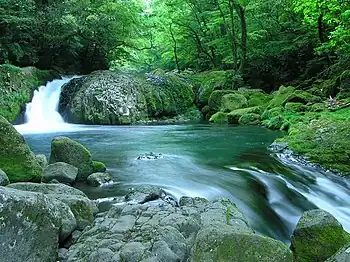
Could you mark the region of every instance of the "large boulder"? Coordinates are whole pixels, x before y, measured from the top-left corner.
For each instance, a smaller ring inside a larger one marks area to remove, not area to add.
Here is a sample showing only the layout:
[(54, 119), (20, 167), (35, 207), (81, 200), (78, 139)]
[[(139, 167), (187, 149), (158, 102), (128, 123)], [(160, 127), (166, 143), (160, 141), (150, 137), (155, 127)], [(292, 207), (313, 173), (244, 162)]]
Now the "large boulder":
[(191, 84), (180, 76), (173, 74), (138, 76), (109, 71), (97, 71), (85, 77), (73, 80), (63, 87), (59, 105), (59, 111), (69, 122), (76, 123), (103, 124), (128, 124), (151, 119), (160, 119), (164, 117), (169, 118), (184, 114), (194, 107), (194, 94)]
[(296, 228), (292, 236), (292, 241), (291, 248), (294, 254), (296, 261), (304, 262), (315, 261), (324, 261), (333, 255), (350, 240), (349, 234), (345, 231), (344, 231), (342, 226), (332, 215), (325, 211), (317, 209), (304, 212), (298, 223)]
[(93, 222), (94, 214), (97, 210), (96, 206), (91, 200), (87, 198), (85, 194), (79, 190), (68, 186), (63, 184), (46, 184), (24, 183), (15, 183), (8, 186), (9, 187), (20, 190), (34, 192), (40, 192), (53, 199), (61, 201), (68, 206), (74, 215), (76, 222), (76, 229), (80, 230), (84, 229), (88, 225), (89, 225)]
[(77, 180), (86, 180), (87, 177), (94, 172), (94, 167), (92, 158), (91, 154), (84, 146), (77, 142), (67, 137), (57, 137), (52, 140), (51, 147), (51, 153), (49, 162), (50, 164), (58, 162), (62, 162), (67, 163), (74, 166), (78, 168)]
[(224, 96), (229, 94), (233, 94), (236, 92), (233, 90), (217, 90), (213, 92), (212, 92), (209, 98), (208, 103), (209, 107), (211, 112), (216, 112), (220, 110), (222, 105), (222, 100)]
[(17, 132), (16, 130), (4, 117), (0, 116), (0, 167), (7, 175), (11, 182), (26, 181), (32, 181), (39, 182), (43, 173), (43, 169), (39, 164), (22, 135)]
[(246, 108), (248, 105), (247, 99), (241, 94), (235, 93), (233, 94), (228, 94), (223, 96), (221, 100), (221, 111), (229, 113), (230, 112), (234, 110), (242, 108)]
[(9, 179), (8, 177), (4, 171), (0, 169), (0, 186), (5, 186), (9, 184)]
[(44, 170), (44, 174), (42, 178), (42, 182), (47, 183), (54, 179), (61, 183), (72, 184), (75, 180), (77, 176), (78, 172), (78, 168), (75, 167), (69, 164), (62, 162), (56, 162), (56, 163), (48, 165)]
[(104, 184), (112, 181), (112, 177), (111, 176), (109, 173), (105, 173), (99, 172), (98, 173), (94, 173), (90, 175), (87, 179), (87, 183), (92, 186), (96, 187), (100, 186)]
[(8, 262), (27, 261), (39, 262), (44, 261), (51, 262), (56, 262), (59, 243), (64, 241), (74, 230), (76, 226), (76, 222), (74, 217), (68, 206), (60, 201), (51, 198), (39, 193), (27, 192), (10, 188), (0, 187), (0, 218), (1, 216), (0, 231), (1, 255), (3, 260)]

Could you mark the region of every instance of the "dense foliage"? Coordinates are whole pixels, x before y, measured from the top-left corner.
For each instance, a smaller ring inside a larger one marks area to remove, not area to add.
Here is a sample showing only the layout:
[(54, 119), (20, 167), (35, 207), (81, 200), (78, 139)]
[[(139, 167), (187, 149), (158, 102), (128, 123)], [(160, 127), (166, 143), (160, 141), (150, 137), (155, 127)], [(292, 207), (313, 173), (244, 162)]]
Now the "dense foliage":
[(0, 0), (0, 63), (10, 63), (21, 66), (32, 65), (45, 69), (56, 67), (71, 72), (90, 72), (97, 69), (116, 68), (122, 67), (148, 71), (157, 68), (184, 70), (189, 68), (198, 71), (213, 70), (231, 70), (231, 80), (244, 81), (254, 87), (262, 87), (268, 90), (276, 89), (283, 83), (290, 82), (300, 78), (310, 78), (341, 59), (346, 59), (350, 54), (349, 40), (350, 6), (349, 1), (335, 0), (174, 0), (154, 0), (150, 1), (136, 0), (67, 0), (63, 1), (45, 0)]

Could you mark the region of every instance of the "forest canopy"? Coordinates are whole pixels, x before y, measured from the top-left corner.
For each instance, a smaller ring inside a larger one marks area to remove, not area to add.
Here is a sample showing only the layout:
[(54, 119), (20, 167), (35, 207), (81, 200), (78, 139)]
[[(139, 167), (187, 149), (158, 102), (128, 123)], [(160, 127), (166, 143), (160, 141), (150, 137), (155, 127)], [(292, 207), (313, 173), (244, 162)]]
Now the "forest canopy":
[(230, 70), (233, 79), (238, 82), (246, 79), (253, 86), (263, 85), (267, 82), (274, 83), (272, 88), (301, 76), (311, 77), (314, 71), (320, 72), (324, 68), (341, 60), (347, 60), (350, 54), (350, 18), (349, 1), (341, 0), (154, 0), (147, 2), (140, 0), (72, 0), (59, 1), (51, 0), (0, 0), (0, 63), (9, 63), (20, 66), (33, 65), (41, 69), (57, 68), (66, 72), (87, 73), (97, 69), (120, 68), (148, 71), (158, 68), (169, 70), (180, 70), (190, 69), (195, 71), (216, 70)]

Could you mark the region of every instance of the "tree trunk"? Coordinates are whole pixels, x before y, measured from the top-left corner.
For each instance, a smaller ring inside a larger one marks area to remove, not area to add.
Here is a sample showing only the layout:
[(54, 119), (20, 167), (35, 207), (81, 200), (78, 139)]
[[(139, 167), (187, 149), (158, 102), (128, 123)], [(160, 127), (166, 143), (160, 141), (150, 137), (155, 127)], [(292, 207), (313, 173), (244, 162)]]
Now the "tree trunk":
[(241, 53), (242, 51), (241, 58), (240, 71), (243, 76), (244, 73), (245, 65), (246, 61), (247, 47), (247, 25), (246, 21), (245, 10), (243, 6), (239, 4), (235, 3), (234, 2), (234, 6), (238, 15), (240, 19), (241, 25)]
[(172, 23), (170, 26), (170, 31), (171, 35), (174, 45), (173, 50), (174, 48), (174, 53), (175, 61), (178, 72), (180, 72), (180, 69), (178, 57), (177, 46), (177, 42), (174, 35), (172, 28)]
[(318, 18), (318, 30), (319, 38), (322, 44), (323, 43), (325, 42), (324, 35), (324, 31), (323, 18), (323, 14), (320, 14)]

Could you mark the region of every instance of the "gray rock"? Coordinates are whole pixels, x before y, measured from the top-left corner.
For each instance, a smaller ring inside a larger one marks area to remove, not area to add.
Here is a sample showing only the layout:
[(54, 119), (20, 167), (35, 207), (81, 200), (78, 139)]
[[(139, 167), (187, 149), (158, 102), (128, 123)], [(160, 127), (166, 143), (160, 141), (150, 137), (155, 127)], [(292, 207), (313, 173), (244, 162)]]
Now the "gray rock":
[(27, 192), (6, 187), (0, 187), (0, 236), (1, 256), (6, 259), (6, 262), (28, 261), (39, 262), (44, 261), (51, 262), (55, 262), (57, 258), (58, 244), (64, 240), (75, 228), (75, 219), (69, 208), (62, 202), (51, 198), (39, 193)]
[(39, 154), (35, 156), (37, 161), (38, 161), (39, 165), (43, 168), (46, 168), (48, 164), (48, 161), (45, 155), (43, 154)]
[(349, 243), (342, 248), (335, 254), (333, 256), (326, 260), (326, 262), (349, 262), (350, 260), (350, 243)]
[(61, 183), (72, 184), (75, 180), (77, 176), (78, 172), (78, 168), (75, 167), (69, 164), (61, 162), (56, 162), (56, 163), (48, 165), (44, 170), (44, 174), (42, 178), (42, 182), (46, 183), (55, 180), (59, 181)]
[(84, 227), (91, 224), (93, 220), (93, 216), (97, 209), (96, 205), (92, 201), (88, 199), (84, 193), (79, 190), (63, 184), (51, 184), (19, 183), (15, 183), (8, 186), (9, 187), (25, 191), (36, 192), (40, 192), (53, 199), (59, 200), (68, 205), (73, 213), (77, 223), (77, 229), (80, 230), (84, 229)]
[(146, 153), (141, 155), (137, 157), (137, 160), (151, 160), (162, 159), (163, 157), (164, 156), (160, 153), (149, 152), (151, 153)]
[(100, 173), (94, 173), (90, 175), (87, 179), (87, 183), (92, 186), (97, 187), (109, 182), (112, 181), (112, 178), (110, 174), (108, 173), (102, 173), (98, 172)]
[(98, 216), (91, 227), (87, 227), (74, 245), (69, 248), (66, 261), (82, 261), (86, 258), (90, 261), (100, 261), (100, 257), (107, 261), (152, 261), (156, 262), (165, 261), (169, 262), (176, 261), (215, 261), (218, 256), (223, 259), (219, 261), (292, 261), (292, 252), (281, 242), (254, 234), (243, 215), (238, 209), (234, 203), (226, 199), (222, 199), (212, 202), (199, 198), (183, 198), (180, 202), (180, 207), (167, 202), (165, 197), (153, 201), (149, 201), (139, 204), (150, 194), (162, 195), (164, 191), (150, 187), (145, 187), (138, 192), (134, 189), (127, 198), (130, 202), (118, 204), (102, 215)]
[(10, 183), (9, 179), (4, 171), (0, 169), (0, 186), (6, 186)]
[(297, 261), (324, 261), (333, 255), (349, 241), (350, 241), (350, 235), (345, 231), (343, 229), (342, 225), (330, 214), (323, 210), (317, 209), (304, 212), (298, 223), (296, 228), (292, 236), (292, 241), (291, 248)]
[(58, 252), (58, 260), (59, 262), (64, 261), (66, 260), (66, 256), (68, 251), (66, 248), (60, 248)]
[(92, 157), (90, 152), (81, 144), (67, 137), (57, 137), (52, 140), (51, 147), (51, 151), (49, 163), (52, 164), (58, 162), (63, 162), (74, 166), (78, 168), (77, 180), (85, 181), (88, 176), (93, 173), (94, 169)]

